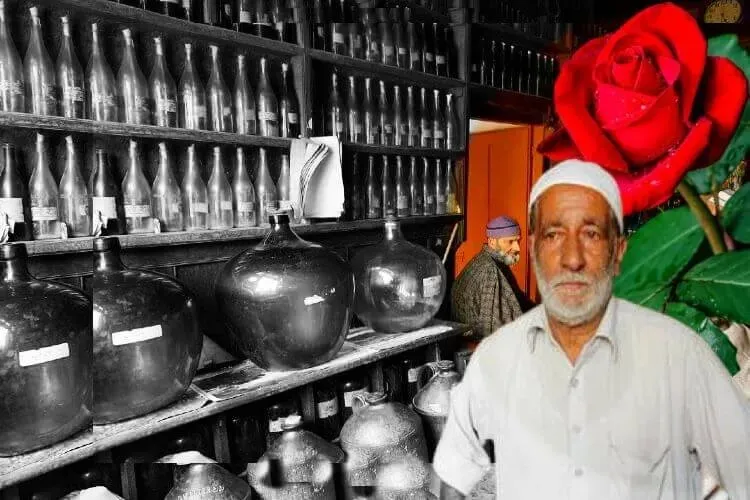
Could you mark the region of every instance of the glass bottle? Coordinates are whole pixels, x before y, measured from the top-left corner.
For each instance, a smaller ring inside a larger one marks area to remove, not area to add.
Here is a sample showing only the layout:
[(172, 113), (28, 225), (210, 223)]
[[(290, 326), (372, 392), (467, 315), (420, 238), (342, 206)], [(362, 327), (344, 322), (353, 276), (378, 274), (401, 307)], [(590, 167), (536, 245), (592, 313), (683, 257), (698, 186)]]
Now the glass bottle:
[(94, 234), (101, 223), (102, 233), (108, 235), (115, 235), (123, 233), (120, 214), (118, 212), (118, 205), (122, 206), (122, 202), (119, 188), (110, 168), (107, 153), (98, 147), (95, 151), (95, 166), (89, 183), (91, 223), (90, 234)]
[(350, 213), (350, 220), (359, 220), (363, 218), (362, 180), (360, 167), (361, 157), (358, 153), (354, 153), (350, 179), (350, 195), (349, 199)]
[(489, 51), (490, 57), (490, 61), (488, 75), (488, 80), (487, 84), (491, 86), (496, 88), (500, 88), (501, 84), (499, 80), (500, 68), (497, 59), (499, 54), (497, 41), (493, 39), (490, 45)]
[(31, 239), (31, 231), (24, 208), (24, 202), (27, 202), (27, 188), (16, 165), (16, 148), (12, 144), (4, 143), (2, 147), (4, 168), (0, 172), (0, 227), (7, 222), (11, 232), (10, 239), (14, 241), (27, 240)]
[(90, 61), (87, 70), (87, 95), (89, 106), (88, 118), (97, 121), (119, 121), (119, 109), (117, 95), (117, 88), (114, 77), (100, 44), (98, 27), (97, 23), (92, 23), (92, 49)]
[(423, 63), (423, 45), (420, 33), (419, 24), (410, 21), (407, 25), (407, 36), (409, 47), (409, 70), (416, 71), (422, 72), (424, 70)]
[(290, 34), (286, 31), (291, 28), (292, 30), (296, 31), (296, 25), (290, 18), (291, 13), (285, 4), (285, 0), (271, 0), (271, 24), (274, 30), (273, 37), (275, 40), (290, 42)]
[(291, 74), (288, 63), (282, 63), (282, 85), (280, 103), (279, 103), (281, 118), (281, 137), (298, 138), (300, 134), (299, 107), (294, 85), (291, 79)]
[(29, 7), (31, 18), (31, 29), (29, 43), (24, 62), (24, 69), (26, 88), (28, 112), (38, 115), (56, 115), (58, 102), (56, 78), (53, 64), (44, 44), (41, 29), (41, 21), (39, 17), (37, 7)]
[(447, 210), (446, 187), (446, 182), (445, 171), (443, 167), (443, 159), (435, 159), (435, 214), (445, 214)]
[(436, 211), (435, 182), (435, 177), (429, 161), (427, 158), (423, 158), (422, 181), (422, 188), (424, 195), (424, 206), (423, 215), (435, 215)]
[(213, 149), (213, 163), (212, 172), (207, 186), (208, 196), (208, 225), (209, 229), (227, 229), (232, 227), (233, 223), (233, 200), (231, 187), (227, 178), (224, 168), (220, 147), (216, 145)]
[(483, 85), (489, 85), (491, 82), (490, 77), (492, 61), (491, 49), (492, 41), (485, 36), (481, 38), (481, 44), (479, 49), (481, 56), (479, 63), (479, 83)]
[(274, 93), (268, 76), (267, 59), (263, 56), (260, 60), (260, 73), (259, 82), (257, 88), (257, 107), (260, 135), (264, 136), (277, 137), (279, 136), (278, 102), (275, 93)]
[(237, 0), (237, 28), (239, 32), (246, 33), (253, 33), (253, 17), (254, 11), (253, 6), (254, 2), (251, 0)]
[(255, 189), (257, 206), (256, 211), (258, 215), (258, 225), (262, 227), (269, 227), (269, 214), (277, 209), (278, 203), (278, 196), (275, 185), (270, 174), (266, 148), (259, 148), (259, 156), (258, 171), (255, 180)]
[(347, 128), (346, 125), (346, 114), (341, 96), (338, 89), (338, 75), (334, 70), (331, 77), (331, 93), (328, 101), (326, 123), (326, 134), (338, 137), (341, 140), (345, 140)]
[(410, 208), (410, 216), (420, 216), (424, 214), (424, 191), (420, 176), (417, 158), (415, 157), (410, 157), (409, 184)]
[(45, 137), (37, 132), (36, 139), (35, 166), (29, 181), (29, 193), (32, 221), (32, 232), (34, 240), (54, 239), (60, 237), (58, 217), (58, 200), (59, 194), (57, 184), (49, 168), (49, 157)]
[(341, 411), (341, 417), (343, 422), (353, 415), (354, 397), (359, 394), (363, 395), (370, 391), (370, 387), (368, 377), (361, 371), (353, 371), (345, 374), (343, 378), (339, 380), (339, 407)]
[(408, 142), (408, 125), (407, 114), (404, 108), (404, 101), (402, 97), (401, 88), (399, 85), (393, 85), (393, 116), (394, 144), (397, 146), (407, 146)]
[(366, 76), (365, 81), (364, 115), (364, 122), (365, 136), (367, 144), (380, 144), (380, 122), (378, 112), (372, 95), (371, 78)]
[(382, 42), (376, 20), (373, 14), (370, 12), (365, 15), (365, 58), (367, 61), (380, 63), (382, 60), (382, 55), (381, 51), (382, 47)]
[(448, 77), (448, 51), (446, 33), (446, 28), (437, 23), (433, 23), (435, 47), (435, 58), (436, 74), (439, 76)]
[(316, 433), (326, 440), (332, 440), (338, 437), (341, 429), (342, 424), (338, 399), (334, 384), (330, 381), (323, 381), (315, 385), (315, 390), (314, 394), (316, 406), (316, 423), (315, 427)]
[(346, 55), (348, 53), (348, 49), (346, 45), (347, 29), (344, 18), (344, 0), (331, 0), (330, 5), (330, 22), (329, 26), (332, 52), (342, 55)]
[(252, 0), (251, 4), (253, 5), (252, 14), (252, 24), (250, 33), (265, 38), (275, 38), (276, 34), (271, 22), (270, 7), (268, 0)]
[(403, 157), (399, 156), (396, 159), (396, 172), (395, 187), (396, 209), (396, 215), (399, 217), (405, 217), (410, 215), (410, 189), (408, 172), (404, 164)]
[(300, 415), (299, 405), (296, 398), (287, 398), (283, 396), (273, 400), (266, 409), (266, 419), (268, 423), (266, 443), (269, 448), (282, 433), (282, 425), (286, 418), (292, 415)]
[(436, 71), (435, 56), (435, 50), (434, 27), (429, 23), (423, 23), (421, 29), (423, 36), (423, 71), (434, 75)]
[(122, 190), (126, 230), (127, 234), (148, 233), (153, 231), (152, 218), (152, 206), (151, 189), (142, 169), (137, 141), (131, 140), (129, 144), (129, 166), (122, 183)]
[(380, 122), (381, 140), (381, 144), (390, 146), (394, 145), (394, 122), (393, 109), (388, 101), (387, 93), (384, 80), (379, 80), (379, 107), (378, 111)]
[(241, 54), (236, 57), (237, 65), (237, 69), (234, 90), (234, 112), (236, 123), (237, 133), (244, 134), (257, 134), (257, 123), (255, 97), (253, 90), (249, 83), (247, 71), (246, 59), (245, 55)]
[(397, 65), (397, 55), (393, 32), (391, 28), (391, 23), (386, 20), (382, 20), (379, 24), (379, 33), (381, 41), (381, 61), (383, 64), (395, 66)]
[(210, 45), (211, 61), (211, 71), (206, 90), (208, 102), (209, 118), (211, 125), (211, 130), (222, 132), (234, 132), (234, 123), (232, 111), (232, 98), (221, 74), (221, 67), (219, 59), (219, 48), (215, 45)]
[(177, 127), (177, 91), (175, 83), (168, 70), (164, 54), (162, 39), (161, 37), (154, 37), (154, 43), (155, 55), (154, 64), (149, 79), (149, 85), (152, 101), (154, 105), (154, 124), (158, 126), (167, 127)]
[(446, 139), (445, 148), (452, 150), (460, 149), (460, 144), (461, 132), (459, 126), (458, 121), (453, 102), (453, 93), (447, 93), (446, 98), (446, 115), (445, 119)]
[(202, 14), (200, 18), (202, 23), (213, 26), (220, 26), (221, 22), (221, 0), (197, 0), (200, 4), (200, 10)]
[(311, 15), (311, 21), (312, 48), (319, 50), (330, 50), (327, 37), (329, 22), (327, 10), (327, 3), (322, 0), (314, 0)]
[(218, 26), (227, 29), (232, 29), (234, 20), (234, 0), (215, 0), (218, 5)]
[(279, 176), (276, 184), (279, 210), (287, 210), (291, 209), (290, 190), (290, 159), (288, 154), (282, 153), (281, 156), (281, 163)]
[(368, 155), (368, 166), (365, 183), (365, 210), (367, 219), (376, 219), (382, 217), (382, 189), (378, 182), (375, 171), (375, 157), (372, 155)]
[(179, 82), (179, 122), (181, 128), (196, 130), (205, 130), (207, 126), (206, 94), (203, 86), (198, 76), (192, 56), (192, 44), (188, 43), (184, 44), (185, 56), (184, 69)]
[(362, 26), (360, 22), (360, 15), (359, 8), (355, 2), (350, 5), (350, 12), (348, 26), (348, 38), (347, 43), (349, 50), (349, 56), (352, 57), (362, 59), (364, 58), (364, 54)]
[(255, 190), (247, 172), (245, 152), (242, 147), (236, 147), (235, 169), (232, 184), (234, 219), (234, 227), (240, 228), (245, 227), (253, 227), (257, 225), (256, 210), (256, 201)]
[(185, 230), (190, 231), (204, 230), (208, 228), (208, 198), (207, 189), (201, 175), (201, 168), (196, 155), (195, 145), (191, 144), (188, 148), (187, 166), (184, 174), (181, 187), (184, 213)]
[(134, 124), (151, 124), (151, 119), (149, 105), (149, 92), (147, 82), (138, 65), (132, 35), (130, 29), (123, 29), (122, 32), (125, 45), (123, 61), (118, 73), (118, 87), (123, 104), (124, 116), (124, 122)]
[[(409, 43), (407, 33), (403, 21), (402, 23), (400, 17), (394, 20), (392, 27), (394, 35), (394, 42), (396, 54), (396, 66), (400, 68), (409, 69), (410, 58), (409, 51)], [(398, 12), (395, 8), (393, 12)]]
[(182, 196), (180, 188), (174, 175), (166, 143), (161, 141), (159, 144), (159, 163), (157, 173), (152, 186), (152, 204), (153, 216), (159, 220), (161, 231), (165, 232), (180, 231), (184, 229), (182, 206)]
[(85, 107), (84, 96), (84, 76), (82, 68), (76, 56), (70, 30), (69, 17), (64, 15), (61, 19), (62, 29), (62, 38), (56, 64), (57, 81), (60, 88), (60, 104), (62, 116), (69, 118), (84, 118)]
[(384, 155), (382, 158), (381, 183), (382, 195), (383, 217), (397, 216), (397, 206), (396, 191), (390, 165), (389, 157)]
[(433, 112), (430, 105), (430, 100), (427, 89), (421, 87), (420, 92), (420, 115), (421, 147), (430, 148), (434, 147), (433, 130)]
[(421, 144), (421, 138), (420, 121), (418, 117), (416, 103), (415, 88), (412, 86), (407, 86), (407, 145), (410, 147), (419, 147)]
[(155, 11), (161, 14), (166, 15), (172, 17), (180, 18), (184, 18), (185, 11), (180, 4), (180, 0), (157, 0), (157, 5)]
[(446, 202), (446, 213), (461, 213), (461, 211), (458, 200), (457, 180), (455, 175), (454, 166), (454, 160), (448, 158), (446, 165), (446, 174), (445, 172), (446, 182), (445, 194)]
[(359, 143), (364, 142), (363, 132), (362, 115), (360, 104), (357, 96), (356, 81), (354, 76), (350, 75), (348, 78), (349, 83), (348, 90), (347, 114), (348, 134), (348, 141), (355, 143)]
[(193, 2), (198, 0), (181, 0), (181, 9), (182, 13), (180, 17), (188, 21), (194, 22), (198, 22), (196, 15), (195, 6), (194, 8)]
[(434, 89), (434, 106), (433, 129), (434, 143), (433, 147), (439, 149), (445, 149), (446, 145), (446, 132), (445, 128), (446, 126), (444, 113), (443, 115), (439, 89)]
[(68, 236), (75, 237), (88, 236), (90, 228), (90, 223), (87, 189), (81, 173), (78, 159), (75, 149), (72, 136), (66, 136), (65, 169), (59, 185), (59, 199), (58, 204), (60, 221), (67, 224)]
[(5, 16), (5, 0), (0, 0), (0, 111), (23, 112), (26, 110), (25, 105), (25, 85), (24, 68), (9, 31), (7, 22)]

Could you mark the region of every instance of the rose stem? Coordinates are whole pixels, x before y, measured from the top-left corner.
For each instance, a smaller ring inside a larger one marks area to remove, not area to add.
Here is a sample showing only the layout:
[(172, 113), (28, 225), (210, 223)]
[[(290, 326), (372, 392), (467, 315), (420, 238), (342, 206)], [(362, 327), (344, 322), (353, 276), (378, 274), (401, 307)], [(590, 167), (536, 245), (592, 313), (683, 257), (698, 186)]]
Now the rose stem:
[(683, 179), (678, 185), (677, 189), (688, 205), (705, 233), (712, 250), (714, 254), (719, 254), (727, 252), (726, 244), (723, 236), (723, 232), (717, 220), (710, 211), (708, 207), (703, 201), (696, 190)]

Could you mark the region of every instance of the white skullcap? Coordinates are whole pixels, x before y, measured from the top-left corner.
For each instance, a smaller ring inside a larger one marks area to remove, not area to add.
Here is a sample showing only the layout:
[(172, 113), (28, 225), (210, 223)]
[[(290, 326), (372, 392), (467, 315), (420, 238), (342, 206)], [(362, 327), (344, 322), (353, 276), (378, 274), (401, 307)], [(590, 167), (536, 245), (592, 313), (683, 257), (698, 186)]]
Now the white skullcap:
[(602, 195), (611, 208), (617, 220), (621, 233), (624, 229), (622, 202), (618, 186), (614, 178), (606, 171), (595, 163), (572, 159), (561, 162), (549, 170), (540, 177), (532, 188), (529, 203), (529, 215), (534, 204), (543, 193), (553, 186), (564, 184), (583, 186), (596, 191)]

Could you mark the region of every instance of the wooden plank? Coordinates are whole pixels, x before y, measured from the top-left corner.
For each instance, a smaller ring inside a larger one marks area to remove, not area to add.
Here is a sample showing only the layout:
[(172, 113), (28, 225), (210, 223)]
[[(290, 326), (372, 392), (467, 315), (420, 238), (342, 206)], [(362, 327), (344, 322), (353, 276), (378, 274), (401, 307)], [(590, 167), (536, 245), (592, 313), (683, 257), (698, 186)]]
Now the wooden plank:
[(548, 98), (511, 91), (474, 83), (469, 83), (469, 90), (470, 104), (469, 111), (472, 118), (479, 118), (494, 121), (535, 124), (543, 124), (546, 117), (552, 105), (552, 100)]
[(348, 151), (370, 154), (396, 155), (424, 157), (437, 158), (451, 158), (455, 159), (465, 156), (465, 150), (455, 150), (428, 148), (420, 148), (405, 146), (387, 146), (344, 142), (343, 147)]

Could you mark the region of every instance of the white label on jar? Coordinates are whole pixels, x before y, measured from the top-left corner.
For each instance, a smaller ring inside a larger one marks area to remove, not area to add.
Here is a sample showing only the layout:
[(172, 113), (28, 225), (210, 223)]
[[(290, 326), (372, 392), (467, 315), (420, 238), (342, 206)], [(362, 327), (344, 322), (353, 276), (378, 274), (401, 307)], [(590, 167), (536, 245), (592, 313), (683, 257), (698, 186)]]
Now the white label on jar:
[[(11, 226), (17, 222), (23, 222), (23, 211), (22, 198), (0, 198), (0, 214), (6, 214), (9, 220), (8, 222)], [(5, 220), (0, 220), (0, 223), (5, 223)]]
[(31, 206), (32, 221), (53, 221), (58, 219), (58, 208), (54, 206), (50, 207), (38, 207)]
[(117, 218), (116, 211), (115, 197), (96, 197), (96, 196), (92, 198), (93, 216), (98, 218), (98, 214), (101, 213), (102, 218), (105, 220)]
[(438, 55), (436, 58), (436, 63), (439, 64), (444, 64), (446, 63), (446, 59), (444, 55)]
[(258, 115), (259, 120), (276, 121), (277, 119), (277, 114), (273, 112), (265, 111), (260, 111), (259, 110)]
[(162, 328), (160, 324), (151, 326), (116, 332), (112, 332), (112, 343), (114, 346), (118, 346), (136, 343), (158, 338), (162, 337)]
[(430, 62), (432, 62), (434, 59), (434, 54), (429, 52), (426, 52), (425, 55), (425, 59)]
[(392, 56), (394, 53), (394, 46), (390, 45), (384, 45), (383, 47), (383, 51), (385, 56)]
[(190, 10), (191, 8), (191, 1), (193, 0), (182, 0), (182, 4), (183, 6), (186, 10)]
[(229, 116), (230, 116), (232, 112), (231, 108), (227, 106), (228, 107), (223, 107), (222, 113), (224, 117)]
[(416, 51), (411, 51), (411, 60), (413, 61), (417, 61), (421, 59), (421, 55), (420, 52)]
[(248, 11), (241, 10), (240, 13), (239, 17), (240, 23), (251, 23), (251, 13)]
[(433, 276), (423, 279), (423, 297), (433, 297), (439, 295), (441, 286), (442, 280), (441, 276)]
[(408, 54), (408, 52), (407, 48), (403, 47), (399, 47), (398, 50), (399, 55), (404, 55)]
[(333, 37), (333, 43), (345, 44), (344, 43), (344, 36), (343, 34), (338, 32), (334, 32)]
[(269, 420), (269, 432), (272, 433), (278, 433), (282, 432), (282, 424), (283, 418), (278, 418), (280, 419), (273, 420)]
[(436, 129), (434, 135), (434, 136), (436, 139), (440, 139), (444, 138), (444, 131), (439, 129)]
[(232, 210), (232, 203), (231, 201), (221, 200), (220, 203), (220, 209), (223, 210)]
[(238, 202), (238, 212), (241, 213), (247, 213), (251, 214), (254, 213), (254, 204), (253, 202), (241, 201), (242, 202)]
[(124, 207), (125, 212), (125, 216), (129, 218), (142, 218), (151, 216), (151, 205), (127, 205), (127, 203)]
[(46, 84), (42, 83), (42, 90), (45, 100), (52, 102), (55, 102), (57, 99), (57, 90), (54, 85)]
[(38, 365), (60, 359), (66, 358), (70, 356), (69, 344), (67, 342), (59, 344), (25, 351), (21, 351), (18, 353), (19, 359), (19, 366), (24, 367)]
[(199, 203), (194, 203), (193, 208), (194, 206), (194, 211), (197, 213), (208, 213), (208, 204), (205, 202), (197, 202)]
[(205, 105), (197, 105), (196, 108), (196, 116), (199, 118), (205, 118), (207, 115), (207, 110)]
[(288, 113), (288, 120), (290, 124), (297, 124), (298, 122), (298, 117), (297, 113)]
[(398, 197), (397, 206), (398, 209), (404, 209), (408, 208), (408, 197), (404, 195)]
[(65, 87), (65, 93), (68, 100), (75, 102), (84, 102), (84, 90), (80, 87), (71, 87)]
[(363, 389), (347, 392), (344, 393), (344, 402), (345, 406), (351, 408), (353, 404), (353, 402), (355, 395), (360, 394), (364, 394), (368, 391), (364, 388)]
[(109, 95), (102, 94), (96, 95), (93, 99), (95, 104), (100, 104), (104, 106), (109, 107), (116, 106), (117, 102), (116, 101), (116, 97), (113, 95)]
[(17, 81), (2, 80), (0, 83), (0, 91), (5, 92), (9, 92), (10, 94), (21, 95), (24, 93), (24, 85), (22, 81), (15, 80)]
[(137, 112), (146, 111), (148, 111), (148, 99), (147, 97), (137, 96), (139, 97), (135, 97), (133, 104), (133, 110)]
[(379, 209), (381, 205), (380, 200), (378, 199), (373, 199), (371, 203), (371, 207), (377, 209)]
[(320, 419), (324, 419), (337, 414), (339, 410), (338, 406), (338, 402), (336, 398), (323, 402), (317, 403), (318, 417)]
[(419, 375), (420, 371), (420, 368), (410, 368), (407, 373), (407, 377), (408, 383), (414, 383), (418, 382)]

